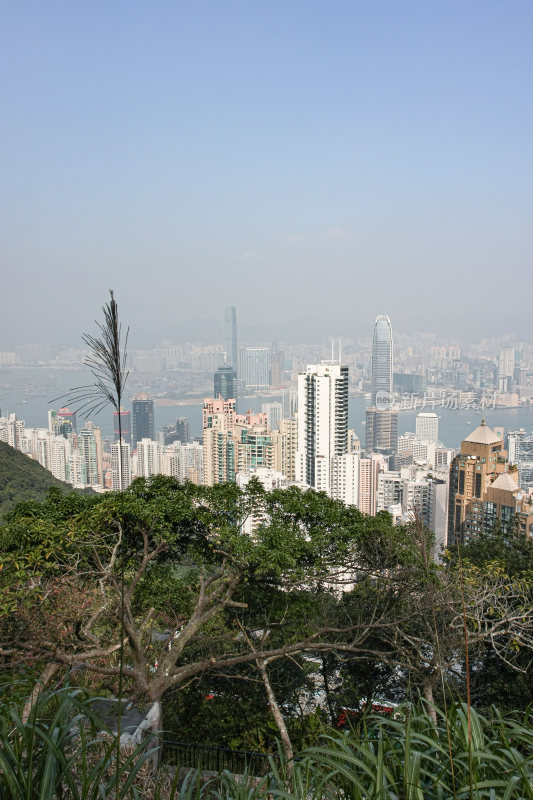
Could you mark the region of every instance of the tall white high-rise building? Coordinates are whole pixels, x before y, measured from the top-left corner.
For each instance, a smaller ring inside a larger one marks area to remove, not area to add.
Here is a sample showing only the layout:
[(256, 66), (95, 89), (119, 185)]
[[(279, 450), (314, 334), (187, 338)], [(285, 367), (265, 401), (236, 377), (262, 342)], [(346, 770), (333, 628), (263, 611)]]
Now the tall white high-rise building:
[(239, 373), (240, 378), (244, 379), (246, 388), (257, 390), (263, 390), (269, 388), (270, 384), (270, 370), (271, 352), (269, 347), (246, 347), (243, 352), (244, 354), (244, 364)]
[(445, 477), (439, 478), (431, 480), (430, 491), (430, 503), (428, 525), (429, 529), (434, 532), (435, 536), (434, 555), (436, 561), (438, 561), (441, 550), (445, 547), (448, 525), (448, 473)]
[(82, 458), (85, 463), (86, 480), (88, 486), (102, 486), (103, 482), (101, 430), (97, 428), (89, 421), (81, 431), (78, 437), (78, 445)]
[(15, 449), (21, 449), (25, 430), (25, 423), (23, 420), (17, 419), (16, 414), (12, 413), (5, 417), (0, 417), (0, 440), (5, 442)]
[(360, 452), (355, 451), (331, 458), (331, 482), (330, 494), (332, 498), (340, 500), (347, 506), (359, 506), (359, 474)]
[[(70, 452), (70, 456), (68, 460), (68, 465), (69, 481), (73, 486), (75, 488), (84, 488), (88, 485), (87, 476), (86, 463), (82, 454), (79, 449), (72, 448)], [(54, 437), (57, 439), (62, 437)]]
[(74, 484), (73, 480), (76, 476), (73, 472), (71, 464), (71, 458), (74, 451), (69, 441), (62, 436), (56, 436), (43, 429), (37, 429), (32, 445), (35, 449), (35, 458), (58, 479), (67, 482), (69, 482), (76, 486), (81, 486), (81, 478), (79, 478), (78, 483)]
[(515, 351), (513, 346), (507, 346), (500, 349), (498, 363), (498, 390), (502, 393), (510, 392), (512, 388), (515, 363)]
[(131, 449), (129, 444), (122, 439), (121, 441), (112, 443), (111, 448), (111, 459), (112, 491), (119, 491), (128, 487), (132, 482), (131, 459)]
[(379, 315), (376, 319), (373, 332), (372, 351), (372, 360), (371, 405), (380, 408), (389, 408), (392, 403), (393, 375), (393, 344), (391, 323), (389, 317), (384, 315)]
[(520, 441), (526, 437), (526, 432), (524, 428), (508, 431), (507, 436), (507, 443), (508, 459), (510, 466), (518, 463), (519, 459)]
[(377, 474), (377, 482), (375, 502), (375, 513), (389, 510), (392, 505), (402, 504), (402, 477), (400, 471), (384, 471)]
[(163, 446), (155, 441), (148, 438), (144, 438), (137, 442), (137, 464), (136, 473), (137, 477), (143, 477), (147, 478), (160, 473), (161, 469), (160, 463)]
[(306, 372), (298, 375), (298, 448), (296, 458), (296, 480), (320, 491), (331, 492), (331, 479), (332, 459), (347, 453), (348, 443), (348, 366), (341, 366), (337, 361), (324, 361), (316, 365), (308, 365)]
[(416, 436), (423, 440), (431, 442), (438, 442), (438, 415), (433, 412), (424, 413), (426, 412), (417, 414), (416, 419)]

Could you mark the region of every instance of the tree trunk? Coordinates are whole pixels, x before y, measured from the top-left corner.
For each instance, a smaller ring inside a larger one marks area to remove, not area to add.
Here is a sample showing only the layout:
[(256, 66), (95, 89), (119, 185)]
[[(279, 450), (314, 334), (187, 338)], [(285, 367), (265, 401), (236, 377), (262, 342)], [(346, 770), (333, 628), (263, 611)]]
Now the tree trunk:
[(288, 731), (280, 708), (276, 700), (267, 672), (264, 659), (257, 659), (256, 663), (264, 684), (266, 690), (269, 706), (279, 731), (285, 756), (287, 760), (287, 777), (290, 779), (292, 775), (294, 754)]
[(150, 729), (152, 734), (151, 741), (151, 747), (156, 748), (151, 757), (152, 769), (154, 777), (157, 775), (161, 759), (163, 743), (162, 735), (163, 725), (162, 703), (160, 699), (155, 700), (150, 713)]
[(152, 699), (152, 705), (141, 722), (133, 731), (129, 730), (120, 734), (120, 748), (129, 751), (142, 745), (148, 750), (153, 750), (150, 759), (153, 775), (156, 776), (160, 764), (162, 747), (163, 742), (162, 737), (162, 704), (160, 698)]
[(31, 711), (37, 701), (39, 696), (52, 677), (59, 668), (60, 664), (48, 663), (34, 685), (33, 689), (24, 706), (22, 714), (22, 722), (25, 723), (28, 721)]
[(330, 717), (330, 723), (332, 726), (335, 722), (335, 715), (332, 702), (328, 676), (328, 668), (326, 664), (326, 659), (323, 654), (321, 659), (322, 665), (322, 673), (324, 688), (326, 703)]

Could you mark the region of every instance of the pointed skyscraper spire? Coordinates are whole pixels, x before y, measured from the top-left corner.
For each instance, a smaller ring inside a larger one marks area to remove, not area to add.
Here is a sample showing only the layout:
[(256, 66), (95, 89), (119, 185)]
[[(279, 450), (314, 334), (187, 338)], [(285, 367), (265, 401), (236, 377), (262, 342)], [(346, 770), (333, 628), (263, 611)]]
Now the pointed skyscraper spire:
[(225, 325), (224, 334), (224, 342), (226, 357), (226, 365), (233, 367), (234, 372), (238, 375), (238, 351), (237, 336), (236, 313), (236, 307), (225, 307), (225, 316), (224, 321)]
[(392, 404), (393, 376), (393, 344), (391, 323), (389, 317), (384, 315), (379, 315), (376, 319), (373, 332), (372, 353), (371, 405), (375, 407), (378, 392), (382, 402), (389, 396)]

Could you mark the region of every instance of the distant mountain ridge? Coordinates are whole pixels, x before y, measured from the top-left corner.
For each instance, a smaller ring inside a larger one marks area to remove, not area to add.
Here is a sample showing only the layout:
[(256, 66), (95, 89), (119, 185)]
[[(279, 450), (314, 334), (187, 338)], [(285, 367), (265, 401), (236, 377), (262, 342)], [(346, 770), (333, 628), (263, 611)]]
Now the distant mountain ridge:
[(5, 443), (0, 441), (0, 518), (18, 503), (27, 500), (43, 500), (47, 490), (51, 487), (61, 488), (66, 492), (74, 491), (72, 486), (57, 479), (36, 461)]

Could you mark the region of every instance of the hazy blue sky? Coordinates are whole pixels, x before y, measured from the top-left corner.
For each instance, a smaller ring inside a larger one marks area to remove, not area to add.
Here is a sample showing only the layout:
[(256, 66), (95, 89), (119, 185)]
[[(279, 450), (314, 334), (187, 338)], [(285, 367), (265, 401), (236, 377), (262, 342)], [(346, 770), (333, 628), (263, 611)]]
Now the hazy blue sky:
[(115, 288), (124, 319), (136, 330), (171, 331), (174, 324), (205, 317), (222, 319), (224, 305), (237, 305), (240, 323), (274, 324), (299, 318), (353, 321), (355, 334), (379, 313), (389, 314), (397, 326), (431, 329), (494, 316), (493, 332), (512, 329), (514, 312), (525, 330), (532, 310), (533, 112), (533, 3), (529, 0), (390, 1), (232, 0), (57, 2), (3, 2), (0, 36), (2, 161), (1, 175), (2, 277), (0, 284), (0, 350), (19, 342), (62, 338), (75, 344), (99, 312), (108, 288)]

